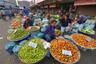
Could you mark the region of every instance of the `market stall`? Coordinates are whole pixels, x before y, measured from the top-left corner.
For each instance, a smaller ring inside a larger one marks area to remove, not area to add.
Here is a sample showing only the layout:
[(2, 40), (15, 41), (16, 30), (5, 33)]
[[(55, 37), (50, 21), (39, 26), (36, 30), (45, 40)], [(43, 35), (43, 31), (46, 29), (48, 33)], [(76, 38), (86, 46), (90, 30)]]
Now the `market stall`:
[[(90, 36), (86, 35), (85, 34), (87, 34), (96, 35), (96, 31), (93, 29), (94, 23), (91, 22), (91, 23), (86, 22), (81, 24), (77, 23), (68, 23), (68, 26), (64, 28), (66, 29), (61, 29), (60, 21), (59, 20), (61, 17), (59, 15), (55, 15), (53, 14), (49, 17), (51, 18), (50, 20), (44, 16), (42, 20), (40, 17), (42, 16), (39, 16), (35, 14), (35, 16), (34, 14), (31, 22), (30, 17), (31, 16), (25, 17), (27, 16), (20, 17), (22, 16), (17, 16), (13, 21), (8, 31), (8, 35), (7, 38), (10, 42), (11, 43), (7, 43), (9, 44), (5, 46), (5, 48), (9, 53), (14, 54), (24, 63), (29, 64), (37, 63), (41, 61), (49, 54), (50, 57), (50, 53), (51, 54), (53, 58), (57, 60), (58, 62), (66, 64), (74, 64), (78, 62), (79, 62), (82, 53), (80, 53), (81, 51), (77, 48), (81, 47), (85, 49), (96, 49), (96, 38), (91, 38)], [(86, 33), (84, 34), (81, 34), (80, 32)], [(91, 26), (90, 28), (88, 27), (89, 25)], [(61, 31), (64, 30), (64, 32)], [(42, 37), (39, 37), (40, 36)]]

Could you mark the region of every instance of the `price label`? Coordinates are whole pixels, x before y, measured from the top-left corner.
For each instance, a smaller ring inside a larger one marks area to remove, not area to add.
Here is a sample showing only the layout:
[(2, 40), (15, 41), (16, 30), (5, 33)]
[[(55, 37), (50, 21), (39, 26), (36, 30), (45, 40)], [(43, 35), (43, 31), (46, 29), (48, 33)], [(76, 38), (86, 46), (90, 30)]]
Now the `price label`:
[(29, 45), (30, 46), (33, 48), (36, 48), (37, 46), (37, 44), (32, 42), (30, 42)]
[(92, 38), (88, 37), (85, 39), (90, 42), (91, 40), (92, 42)]
[(45, 41), (43, 43), (45, 49), (50, 48), (50, 43), (49, 43)]
[(72, 55), (71, 51), (66, 50), (62, 50), (62, 54), (65, 55), (72, 56)]

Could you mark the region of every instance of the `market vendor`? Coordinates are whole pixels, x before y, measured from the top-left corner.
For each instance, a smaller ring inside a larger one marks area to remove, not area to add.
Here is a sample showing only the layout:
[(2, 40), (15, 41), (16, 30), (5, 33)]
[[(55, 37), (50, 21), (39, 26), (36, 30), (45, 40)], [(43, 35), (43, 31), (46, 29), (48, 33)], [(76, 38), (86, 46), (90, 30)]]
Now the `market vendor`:
[(36, 36), (44, 38), (46, 41), (50, 41), (55, 38), (55, 30), (57, 23), (57, 21), (55, 20), (51, 20), (48, 26), (44, 27), (41, 29), (41, 33), (40, 33)]
[(60, 20), (61, 28), (62, 35), (63, 35), (65, 31), (67, 26), (71, 23), (71, 20), (67, 17), (69, 16), (65, 14)]
[(29, 17), (26, 16), (23, 23), (23, 27), (26, 29), (31, 26), (33, 26), (33, 21), (31, 21)]
[(86, 21), (82, 19), (84, 18), (80, 18), (80, 15), (78, 14), (76, 14), (74, 20), (73, 18), (72, 23), (73, 27), (72, 25), (73, 31), (73, 32), (77, 32), (77, 31), (82, 29), (83, 27), (83, 23)]
[(77, 23), (80, 24), (84, 24), (86, 22), (87, 18), (85, 15), (80, 15), (80, 13), (77, 13), (75, 17), (76, 18), (78, 19)]

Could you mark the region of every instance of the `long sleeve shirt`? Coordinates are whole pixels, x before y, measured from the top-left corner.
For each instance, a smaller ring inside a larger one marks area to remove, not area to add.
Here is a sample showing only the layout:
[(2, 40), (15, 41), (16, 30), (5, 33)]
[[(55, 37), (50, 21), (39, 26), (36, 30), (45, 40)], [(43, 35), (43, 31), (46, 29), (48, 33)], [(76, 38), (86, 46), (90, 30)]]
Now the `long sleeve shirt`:
[(60, 22), (61, 26), (66, 27), (67, 27), (70, 22), (71, 24), (71, 20), (70, 19), (64, 20), (66, 19), (60, 19)]
[(47, 34), (54, 37), (55, 35), (55, 27), (51, 26), (52, 25), (48, 25), (48, 27), (47, 25), (43, 31), (44, 34)]

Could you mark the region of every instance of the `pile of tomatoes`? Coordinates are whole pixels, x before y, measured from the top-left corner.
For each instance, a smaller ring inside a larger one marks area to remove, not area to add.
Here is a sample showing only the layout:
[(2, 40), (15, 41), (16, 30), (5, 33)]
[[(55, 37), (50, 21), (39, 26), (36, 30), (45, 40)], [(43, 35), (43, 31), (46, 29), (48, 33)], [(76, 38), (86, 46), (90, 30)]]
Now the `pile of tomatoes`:
[[(82, 34), (72, 34), (71, 36), (73, 40), (74, 40), (76, 44), (81, 46), (82, 47), (86, 48), (87, 49), (96, 49), (96, 39), (93, 39), (89, 40), (91, 39), (87, 36)], [(89, 39), (88, 40), (88, 38), (89, 38)]]
[[(80, 56), (80, 52), (76, 46), (69, 41), (64, 39), (58, 38), (60, 39), (55, 39), (52, 41), (51, 42), (51, 46), (50, 51), (52, 56), (58, 61), (62, 63), (68, 64), (72, 64), (77, 62), (78, 60), (79, 62)], [(71, 51), (72, 55), (73, 56), (70, 56), (62, 54), (62, 50), (67, 50)]]
[(16, 28), (20, 26), (21, 24), (21, 22), (17, 20), (13, 20), (11, 24), (12, 28)]

